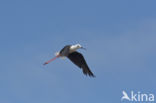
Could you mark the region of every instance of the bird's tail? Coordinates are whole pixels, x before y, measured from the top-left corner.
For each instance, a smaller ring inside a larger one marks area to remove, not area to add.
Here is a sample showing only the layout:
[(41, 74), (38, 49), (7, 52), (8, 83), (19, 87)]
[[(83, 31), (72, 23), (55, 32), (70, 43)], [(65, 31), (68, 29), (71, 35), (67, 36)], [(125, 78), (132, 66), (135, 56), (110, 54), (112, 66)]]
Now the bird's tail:
[[(55, 56), (60, 55), (60, 54), (61, 53), (57, 52), (56, 51)], [(61, 59), (65, 59), (67, 57), (64, 56), (60, 56)]]
[(56, 51), (55, 56), (57, 56), (61, 53), (57, 52)]

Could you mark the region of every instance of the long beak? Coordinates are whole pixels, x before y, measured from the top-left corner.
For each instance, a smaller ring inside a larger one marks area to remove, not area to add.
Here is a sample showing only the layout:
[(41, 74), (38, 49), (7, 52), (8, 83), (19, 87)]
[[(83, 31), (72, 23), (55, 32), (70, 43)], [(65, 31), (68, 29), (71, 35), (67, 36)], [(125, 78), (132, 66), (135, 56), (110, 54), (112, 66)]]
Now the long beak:
[(86, 50), (86, 48), (82, 47), (81, 48), (81, 49)]

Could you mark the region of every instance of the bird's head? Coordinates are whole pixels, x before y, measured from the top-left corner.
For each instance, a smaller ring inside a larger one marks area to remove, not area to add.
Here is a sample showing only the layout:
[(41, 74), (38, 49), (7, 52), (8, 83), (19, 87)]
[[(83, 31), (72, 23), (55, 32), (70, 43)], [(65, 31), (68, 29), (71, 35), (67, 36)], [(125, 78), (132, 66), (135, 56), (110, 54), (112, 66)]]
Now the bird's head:
[(77, 44), (75, 45), (76, 49), (84, 49), (87, 50), (80, 45), (80, 44)]
[(76, 51), (78, 49), (86, 49), (84, 48), (79, 44), (74, 44), (76, 45), (73, 45), (70, 47), (71, 51)]

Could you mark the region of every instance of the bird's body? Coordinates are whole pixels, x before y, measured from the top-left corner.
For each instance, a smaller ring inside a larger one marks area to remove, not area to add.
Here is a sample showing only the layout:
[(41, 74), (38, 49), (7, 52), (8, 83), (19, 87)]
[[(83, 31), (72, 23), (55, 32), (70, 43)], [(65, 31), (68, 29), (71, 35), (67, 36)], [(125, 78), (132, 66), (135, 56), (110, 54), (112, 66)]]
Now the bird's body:
[(94, 75), (89, 68), (82, 54), (76, 51), (76, 50), (81, 48), (84, 49), (80, 44), (75, 44), (77, 45), (67, 45), (62, 49), (61, 50), (61, 51), (56, 53), (56, 57), (52, 59), (45, 63), (46, 64), (47, 64), (52, 61), (56, 59), (58, 57), (64, 57), (62, 58), (67, 57), (69, 59), (76, 65), (80, 68), (82, 69), (84, 74), (87, 75), (94, 77), (96, 77)]

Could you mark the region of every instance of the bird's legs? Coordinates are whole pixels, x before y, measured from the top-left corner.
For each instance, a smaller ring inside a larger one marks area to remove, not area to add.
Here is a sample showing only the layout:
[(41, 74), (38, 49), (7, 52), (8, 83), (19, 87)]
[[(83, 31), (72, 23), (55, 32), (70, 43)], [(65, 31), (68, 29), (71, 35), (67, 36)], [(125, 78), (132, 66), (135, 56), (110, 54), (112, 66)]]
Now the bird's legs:
[(59, 57), (60, 57), (60, 55), (56, 55), (56, 56), (43, 64), (44, 65), (45, 65), (53, 61)]

